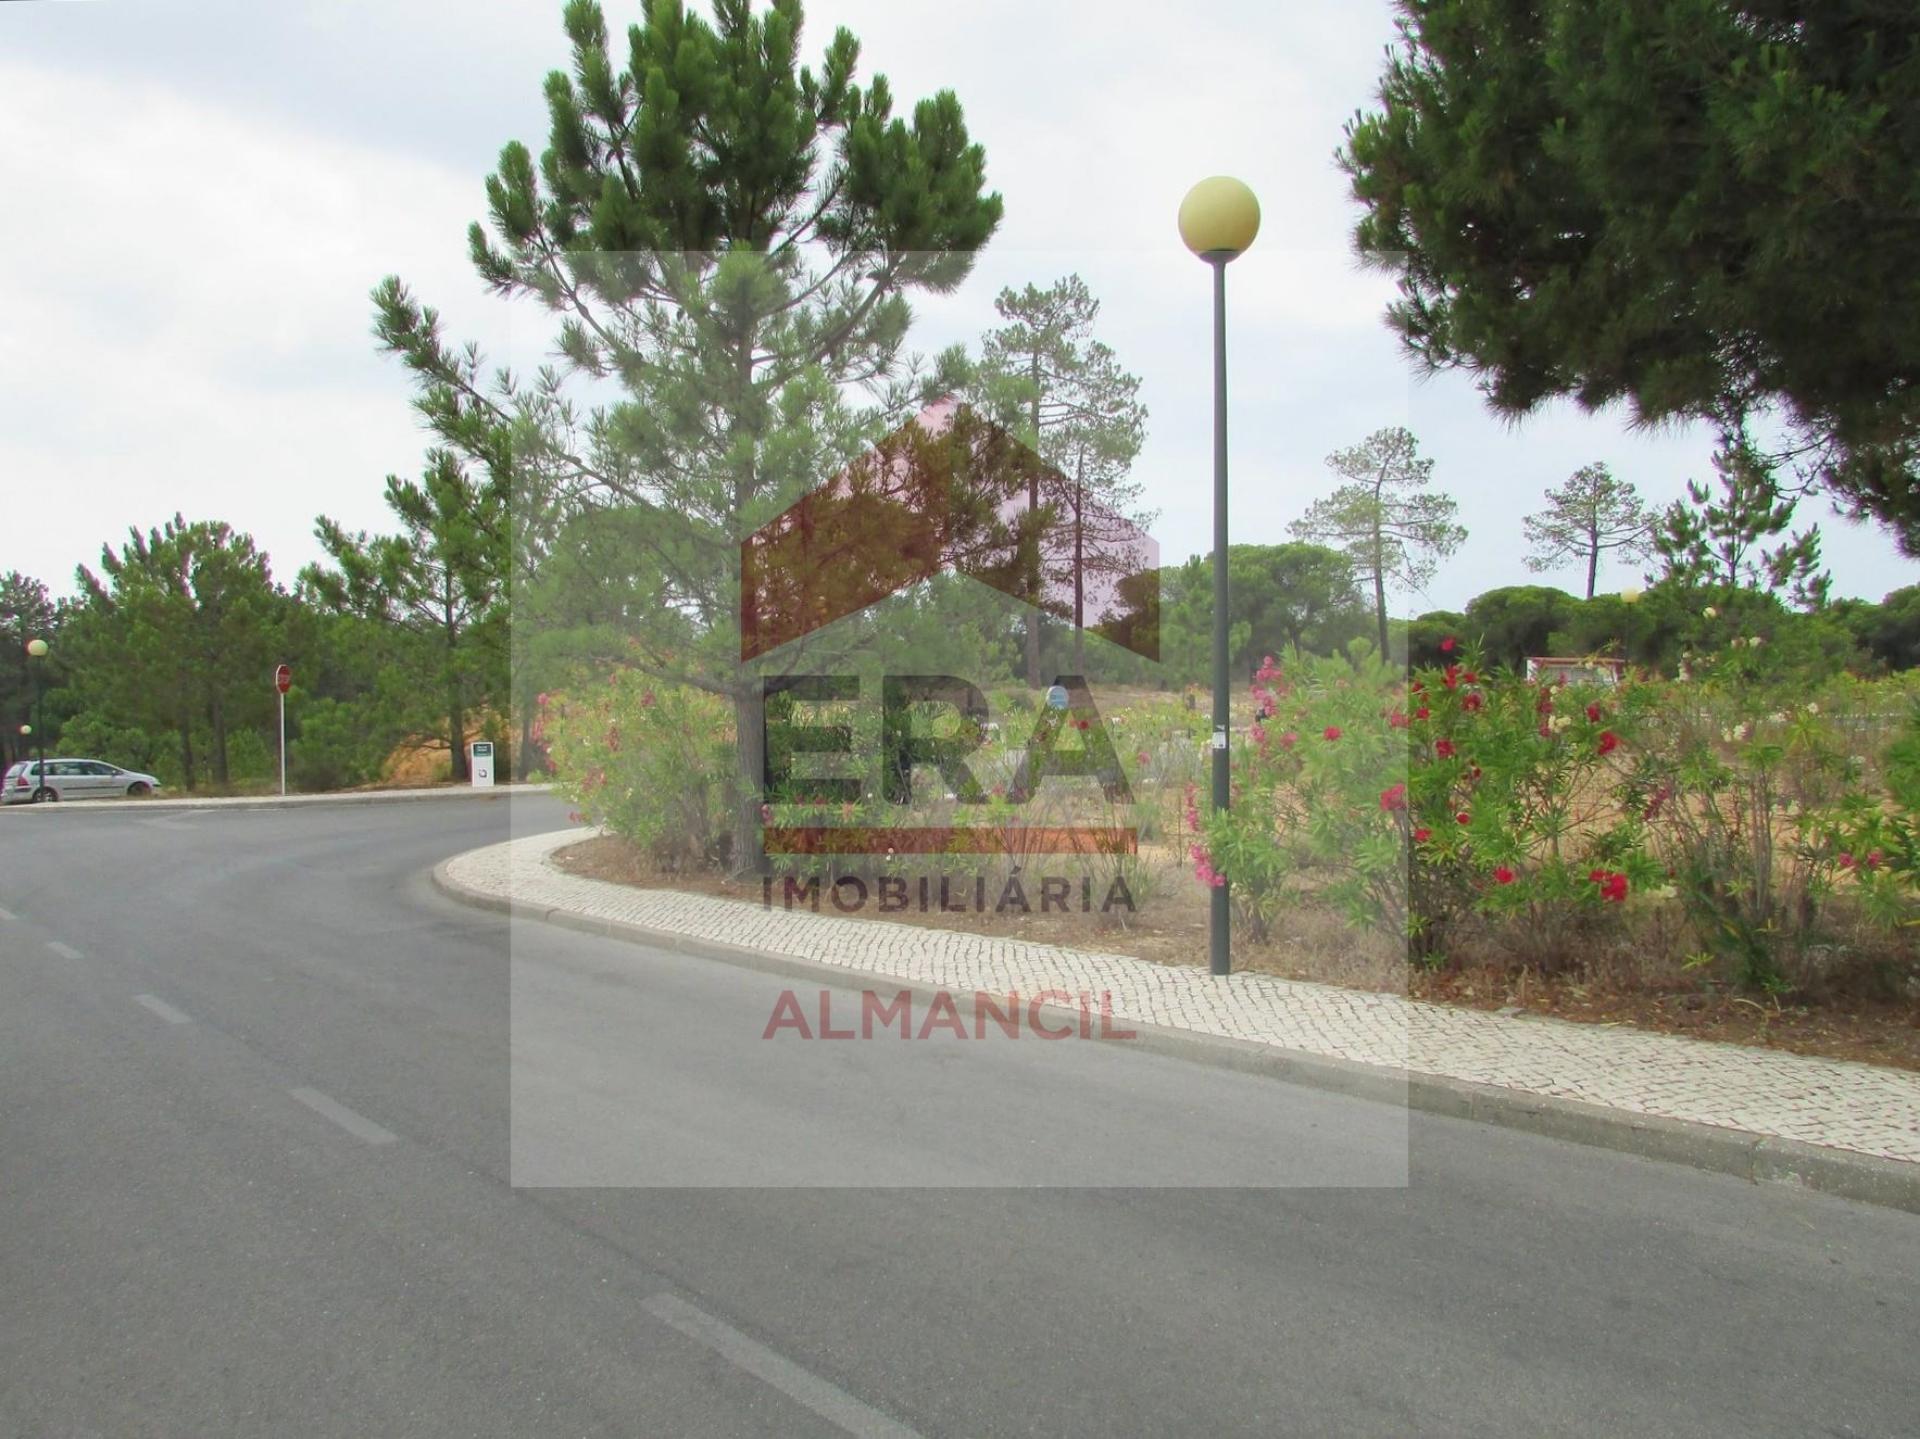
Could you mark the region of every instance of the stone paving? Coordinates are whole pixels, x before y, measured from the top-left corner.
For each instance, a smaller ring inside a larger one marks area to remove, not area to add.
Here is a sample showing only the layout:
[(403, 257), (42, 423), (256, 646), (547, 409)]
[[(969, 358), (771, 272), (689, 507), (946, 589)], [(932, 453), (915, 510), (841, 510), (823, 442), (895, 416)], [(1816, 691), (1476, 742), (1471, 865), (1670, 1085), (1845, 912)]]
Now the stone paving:
[(1124, 956), (729, 900), (635, 887), (567, 875), (550, 862), (551, 853), (586, 836), (577, 830), (534, 836), (470, 852), (449, 862), (446, 873), (456, 884), (528, 905), (732, 944), (958, 993), (1059, 990), (1110, 996), (1116, 1022), (1137, 1021), (1365, 1063), (1910, 1162), (1920, 1162), (1920, 1073), (1611, 1027), (1460, 1009), (1259, 974), (1212, 978), (1200, 967), (1171, 967)]

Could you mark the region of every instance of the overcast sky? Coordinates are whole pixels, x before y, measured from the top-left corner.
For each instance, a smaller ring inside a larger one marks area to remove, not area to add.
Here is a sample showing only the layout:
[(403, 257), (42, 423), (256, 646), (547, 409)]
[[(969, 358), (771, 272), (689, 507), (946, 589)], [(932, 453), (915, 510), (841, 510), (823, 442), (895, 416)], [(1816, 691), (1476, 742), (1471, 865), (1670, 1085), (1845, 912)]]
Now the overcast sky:
[[(0, 562), (70, 591), (75, 565), (96, 563), (101, 543), (171, 516), (224, 519), (256, 536), (284, 581), (316, 556), (314, 515), (378, 529), (384, 476), (416, 469), (424, 444), (400, 366), (374, 352), (367, 291), (395, 272), (445, 313), (450, 335), (523, 357), (546, 343), (538, 313), (484, 296), (465, 263), (465, 225), (483, 213), (482, 181), (504, 141), (544, 146), (541, 76), (567, 60), (556, 0), (97, 0), (0, 4), (0, 475)], [(1230, 270), (1235, 540), (1272, 543), (1329, 482), (1324, 456), (1387, 424), (1412, 427), (1472, 536), (1425, 595), (1401, 598), (1403, 611), (1455, 606), (1492, 585), (1536, 582), (1521, 563), (1520, 517), (1578, 465), (1601, 459), (1662, 503), (1708, 469), (1713, 437), (1693, 428), (1633, 434), (1620, 417), (1555, 409), (1514, 428), (1489, 416), (1464, 378), (1415, 383), (1380, 317), (1390, 285), (1355, 265), (1346, 241), (1355, 215), (1332, 157), (1346, 119), (1369, 99), (1392, 25), (1382, 0), (1236, 0), (1185, 10), (1104, 0), (973, 0), (961, 7), (910, 0), (811, 0), (804, 51), (813, 58), (841, 23), (863, 40), (863, 74), (887, 73), (900, 111), (939, 87), (958, 92), (1007, 219), (965, 291), (925, 310), (920, 345), (978, 336), (997, 287), (1079, 271), (1105, 303), (1102, 334), (1143, 379), (1150, 438), (1140, 464), (1166, 559), (1177, 560), (1211, 543), (1207, 271), (1180, 247), (1173, 216), (1188, 185), (1209, 173), (1239, 174), (1264, 203), (1260, 242)], [(1801, 520), (1821, 519), (1837, 593), (1875, 598), (1920, 576), (1880, 533), (1804, 504)], [(613, 0), (607, 13), (617, 31), (640, 14), (639, 0)], [(1603, 588), (1635, 580), (1608, 570)]]

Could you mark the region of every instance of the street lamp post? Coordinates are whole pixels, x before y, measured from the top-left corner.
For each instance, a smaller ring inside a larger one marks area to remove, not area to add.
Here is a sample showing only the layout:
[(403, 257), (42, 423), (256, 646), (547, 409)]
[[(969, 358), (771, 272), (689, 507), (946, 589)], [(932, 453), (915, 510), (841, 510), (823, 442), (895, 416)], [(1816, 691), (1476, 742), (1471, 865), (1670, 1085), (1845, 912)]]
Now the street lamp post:
[(26, 649), (29, 658), (40, 662), (36, 667), (36, 703), (34, 728), (38, 753), (35, 790), (33, 798), (37, 801), (40, 795), (47, 787), (47, 766), (45, 752), (44, 700), (46, 684), (45, 663), (49, 650), (48, 642), (40, 637), (28, 641)]
[[(1228, 666), (1229, 587), (1228, 576), (1228, 477), (1226, 363), (1226, 266), (1251, 245), (1259, 230), (1260, 214), (1257, 200), (1247, 185), (1231, 177), (1217, 176), (1200, 181), (1188, 192), (1179, 210), (1179, 229), (1186, 246), (1213, 269), (1214, 429), (1214, 506), (1212, 684), (1213, 688), (1212, 805), (1217, 812), (1230, 808), (1230, 696)], [(1223, 880), (1212, 888), (1209, 935), (1210, 974), (1225, 975), (1231, 972), (1229, 885)]]

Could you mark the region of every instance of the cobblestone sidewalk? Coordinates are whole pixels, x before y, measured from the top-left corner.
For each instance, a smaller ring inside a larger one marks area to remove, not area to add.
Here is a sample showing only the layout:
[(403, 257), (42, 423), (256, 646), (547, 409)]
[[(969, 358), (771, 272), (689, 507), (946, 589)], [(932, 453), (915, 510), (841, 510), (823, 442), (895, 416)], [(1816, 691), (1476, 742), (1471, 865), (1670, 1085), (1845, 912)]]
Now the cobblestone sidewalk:
[(625, 886), (567, 875), (550, 864), (551, 853), (586, 836), (563, 830), (473, 851), (447, 862), (445, 876), (459, 886), (534, 907), (758, 949), (769, 953), (961, 993), (1110, 992), (1115, 1020), (1139, 1022), (1677, 1120), (1899, 1161), (1920, 1162), (1920, 1073), (1615, 1028), (1457, 1009), (1255, 973), (1215, 979), (1199, 968), (1175, 968), (1123, 956), (878, 921), (763, 908), (758, 904)]

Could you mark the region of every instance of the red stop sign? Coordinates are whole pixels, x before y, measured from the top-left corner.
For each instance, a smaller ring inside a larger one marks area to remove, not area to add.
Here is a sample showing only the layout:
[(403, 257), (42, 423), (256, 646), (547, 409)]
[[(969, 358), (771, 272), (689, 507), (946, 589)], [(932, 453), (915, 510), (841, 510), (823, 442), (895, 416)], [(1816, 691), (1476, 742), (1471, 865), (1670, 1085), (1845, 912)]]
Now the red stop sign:
[(283, 663), (277, 666), (274, 675), (274, 682), (276, 690), (283, 695), (290, 691), (291, 681), (291, 671), (289, 666)]

